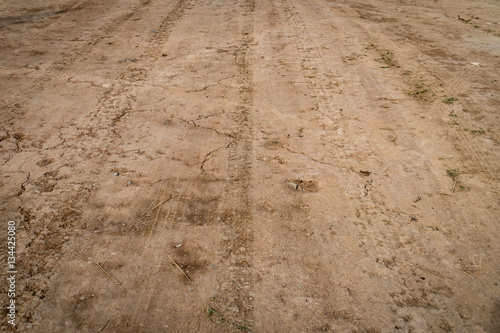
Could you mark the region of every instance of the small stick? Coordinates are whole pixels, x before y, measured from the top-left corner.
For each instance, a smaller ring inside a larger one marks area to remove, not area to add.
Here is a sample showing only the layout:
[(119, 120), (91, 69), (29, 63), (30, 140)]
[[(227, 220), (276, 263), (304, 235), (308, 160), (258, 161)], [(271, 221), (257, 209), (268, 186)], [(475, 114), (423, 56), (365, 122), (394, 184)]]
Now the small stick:
[[(160, 182), (160, 185), (155, 199), (144, 212), (141, 217), (135, 220), (130, 227), (132, 227), (139, 221), (147, 217), (147, 215), (151, 209), (151, 207), (157, 202), (158, 198), (159, 197), (163, 182), (163, 178)], [(154, 209), (154, 208), (152, 209), (153, 211)]]
[(402, 261), (398, 261), (409, 265), (410, 265), (425, 271), (429, 273), (433, 274), (444, 279), (448, 280), (452, 282), (454, 282), (453, 280), (435, 271), (428, 269), (424, 267), (422, 267), (416, 264), (411, 264), (413, 263)]
[[(159, 207), (163, 204), (171, 199), (177, 195), (171, 195), (171, 196), (166, 199), (165, 199), (156, 205), (152, 208), (150, 209), (149, 207), (146, 211), (143, 215), (143, 216), (135, 220), (133, 224), (129, 227), (132, 227), (139, 221), (149, 216), (147, 215), (151, 210), (151, 212), (155, 210), (155, 209)], [(159, 212), (158, 213), (156, 219), (158, 218)], [(149, 206), (151, 207), (154, 203)], [(156, 203), (156, 200), (155, 201)]]
[[(154, 225), (156, 225), (158, 218), (160, 214), (162, 208), (161, 206), (165, 201), (165, 200), (161, 202), (154, 207), (152, 211), (157, 207), (159, 207), (157, 211), (156, 217), (154, 223)], [(165, 188), (163, 192), (163, 193), (162, 197), (164, 195), (167, 189)], [(168, 201), (171, 197), (167, 199)]]
[(109, 277), (113, 280), (115, 284), (116, 284), (121, 288), (122, 288), (121, 283), (115, 279), (112, 275), (107, 272), (101, 264), (95, 261), (85, 257), (80, 254), (74, 250), (72, 251), (84, 260), (88, 261), (96, 265)]
[(483, 258), (481, 258), (479, 262), (480, 263), (476, 265), (474, 264), (469, 265), (471, 266), (467, 266), (463, 264), (461, 265), (464, 272), (465, 273), (475, 279), (476, 277), (471, 273), (482, 269), (483, 269), (482, 262)]
[(110, 322), (112, 318), (108, 319), (108, 321), (104, 324), (105, 325), (101, 327), (97, 332), (100, 332), (107, 327), (108, 323)]
[(167, 255), (169, 258), (173, 263), (182, 273), (189, 282), (193, 282), (192, 281), (189, 277), (179, 265), (167, 254)]
[(164, 200), (159, 203), (154, 207), (150, 210), (152, 211), (159, 207), (161, 205), (168, 201), (174, 197), (176, 196), (174, 195), (173, 195), (168, 198)]
[(82, 213), (83, 212), (70, 206), (68, 206), (69, 209), (78, 213)]

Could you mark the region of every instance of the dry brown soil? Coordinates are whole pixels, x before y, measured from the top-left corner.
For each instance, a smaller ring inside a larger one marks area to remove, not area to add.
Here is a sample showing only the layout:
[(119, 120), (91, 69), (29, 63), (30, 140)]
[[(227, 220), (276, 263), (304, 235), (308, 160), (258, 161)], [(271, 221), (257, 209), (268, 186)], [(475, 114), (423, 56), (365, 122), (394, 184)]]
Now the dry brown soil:
[(12, 330), (6, 319), (6, 250), (7, 220), (17, 222), (17, 332), (500, 332), (500, 3), (496, 0), (226, 0), (88, 0), (6, 1), (0, 3), (0, 204), (2, 224), (2, 331)]

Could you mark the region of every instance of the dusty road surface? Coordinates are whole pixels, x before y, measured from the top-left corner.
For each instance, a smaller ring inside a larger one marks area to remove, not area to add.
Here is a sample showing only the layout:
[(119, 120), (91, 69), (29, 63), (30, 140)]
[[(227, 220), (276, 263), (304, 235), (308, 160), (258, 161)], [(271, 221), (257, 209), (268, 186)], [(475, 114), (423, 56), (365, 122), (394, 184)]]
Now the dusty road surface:
[[(500, 332), (500, 3), (495, 0), (348, 1), (318, 0), (55, 0), (47, 1), (3, 1), (0, 5), (0, 127), (2, 247), (1, 331), (78, 332)], [(8, 297), (7, 269), (7, 221), (16, 221), (15, 297)], [(15, 328), (7, 322), (7, 306), (12, 298), (16, 303)]]

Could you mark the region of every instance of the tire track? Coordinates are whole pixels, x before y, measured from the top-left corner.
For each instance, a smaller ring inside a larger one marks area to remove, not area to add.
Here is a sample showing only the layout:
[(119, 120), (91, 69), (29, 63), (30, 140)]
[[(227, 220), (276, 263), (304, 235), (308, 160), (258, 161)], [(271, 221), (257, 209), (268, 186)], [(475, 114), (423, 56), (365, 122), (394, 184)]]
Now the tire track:
[[(375, 29), (370, 30), (365, 26), (370, 25), (365, 20), (358, 18), (357, 12), (352, 9), (334, 8), (330, 7), (331, 11), (348, 18), (355, 27), (369, 37), (369, 41), (381, 45), (386, 45), (386, 49), (398, 49), (398, 58), (401, 64), (408, 68), (415, 69), (416, 72), (435, 82), (440, 82), (444, 80), (446, 86), (445, 93), (456, 96), (461, 93), (465, 93), (473, 100), (479, 99), (475, 93), (470, 80), (477, 72), (470, 69), (465, 69), (454, 74), (444, 69), (415, 45), (411, 44), (406, 46), (412, 51), (408, 52), (404, 52), (392, 41), (395, 37), (382, 37), (374, 33)], [(454, 126), (452, 131), (456, 139), (456, 145), (457, 149), (470, 158), (468, 159), (473, 167), (483, 173), (489, 178), (498, 180), (499, 179), (490, 159), (483, 149), (471, 140), (461, 129)], [(441, 112), (441, 114), (446, 115), (452, 110), (445, 105), (440, 105), (437, 107)], [(481, 108), (488, 118), (492, 119), (493, 117), (487, 108)], [(394, 35), (385, 29), (384, 34), (389, 35)], [(415, 59), (427, 59), (424, 63)]]
[[(37, 94), (42, 93), (47, 83), (49, 82), (61, 72), (67, 69), (72, 65), (80, 58), (91, 52), (94, 46), (118, 29), (139, 10), (149, 4), (152, 0), (142, 0), (139, 5), (127, 12), (115, 18), (110, 22), (96, 29), (97, 33), (92, 37), (88, 41), (85, 45), (80, 48), (75, 50), (67, 57), (57, 60), (47, 69), (46, 73), (22, 94), (24, 100), (32, 99)], [(9, 104), (12, 106), (7, 107), (8, 113), (12, 113), (19, 109), (22, 105), (22, 101), (19, 97)]]
[(253, 153), (252, 140), (253, 131), (252, 122), (253, 94), (253, 81), (251, 45), (253, 39), (255, 0), (245, 0), (244, 5), (242, 36), (236, 54), (236, 62), (238, 70), (239, 100), (235, 111), (232, 115), (232, 120), (236, 127), (235, 137), (229, 149), (228, 174), (229, 180), (224, 191), (224, 196), (221, 216), (224, 224), (223, 228), (221, 245), (222, 251), (221, 265), (226, 269), (224, 274), (219, 278), (218, 289), (211, 305), (221, 317), (229, 324), (241, 329), (252, 327), (254, 322), (253, 305), (253, 298), (250, 294), (254, 285), (253, 270), (253, 244), (254, 238), (252, 210), (253, 203), (250, 191), (252, 182), (252, 157)]
[[(282, 5), (284, 12), (293, 31), (292, 37), (298, 46), (297, 49), (302, 55), (302, 62), (301, 67), (310, 89), (314, 93), (315, 105), (316, 111), (320, 112), (325, 119), (329, 119), (329, 124), (337, 122), (334, 119), (336, 112), (330, 101), (334, 99), (333, 90), (334, 86), (331, 80), (335, 75), (324, 70), (326, 68), (324, 59), (318, 51), (308, 45), (307, 41), (311, 40), (306, 27), (298, 15), (294, 6), (287, 0), (282, 0)], [(302, 39), (299, 35), (305, 36)]]
[[(346, 66), (341, 63), (334, 64), (328, 62), (306, 26), (297, 12), (301, 11), (290, 0), (281, 0), (281, 6), (289, 28), (290, 36), (297, 48), (298, 53), (301, 59), (301, 69), (311, 96), (314, 100), (314, 111), (319, 113), (322, 125), (325, 130), (325, 134), (335, 146), (341, 148), (353, 144), (344, 136), (338, 134), (337, 129), (341, 127), (346, 128), (352, 133), (363, 131), (357, 118), (351, 116), (346, 112), (341, 112), (343, 107), (363, 110), (364, 105), (360, 104), (358, 96), (354, 98), (342, 92), (346, 88), (345, 76), (337, 73)], [(366, 140), (366, 136), (361, 133), (356, 138), (361, 141), (356, 144), (358, 149), (362, 148), (366, 155), (376, 155), (372, 145)], [(344, 149), (338, 149), (327, 153), (335, 160), (345, 159)], [(337, 50), (340, 54), (348, 54), (340, 45)]]
[[(79, 127), (82, 131), (81, 136), (95, 137), (97, 132), (101, 130), (110, 131), (105, 135), (100, 135), (101, 139), (105, 139), (109, 136), (114, 137), (119, 137), (119, 134), (114, 131), (115, 124), (132, 111), (137, 94), (136, 89), (142, 85), (150, 74), (155, 64), (155, 61), (161, 57), (160, 53), (164, 43), (168, 40), (174, 27), (184, 14), (184, 10), (193, 1), (179, 0), (176, 5), (163, 21), (158, 29), (157, 37), (155, 38), (153, 47), (140, 57), (150, 62), (146, 66), (140, 67), (126, 68), (114, 81), (108, 91), (106, 91), (101, 95), (99, 106), (87, 116), (86, 120)], [(98, 149), (104, 149), (113, 143), (113, 140), (104, 142), (107, 146), (103, 148), (101, 144), (93, 145), (93, 147), (101, 147)]]
[[(98, 105), (90, 113), (75, 121), (73, 125), (77, 134), (72, 136), (58, 145), (57, 150), (64, 151), (62, 155), (66, 163), (71, 166), (73, 173), (80, 173), (88, 171), (80, 162), (82, 158), (100, 161), (101, 165), (105, 165), (111, 155), (109, 152), (116, 150), (116, 140), (120, 138), (120, 134), (116, 130), (115, 125), (133, 109), (136, 103), (136, 97), (140, 92), (144, 82), (150, 74), (154, 61), (143, 67), (136, 66), (124, 67), (122, 71), (109, 87), (100, 95)], [(153, 50), (158, 50), (169, 37), (173, 28), (182, 17), (184, 8), (193, 1), (185, 0), (179, 0), (173, 11), (168, 14), (162, 23), (161, 39), (156, 39)], [(32, 87), (30, 93), (39, 94), (36, 90), (41, 88), (62, 70), (68, 69), (71, 62), (67, 62), (60, 68), (53, 66), (51, 75), (45, 76), (44, 80), (39, 81), (39, 87)], [(92, 187), (89, 194), (77, 192), (71, 202), (82, 202), (96, 192), (97, 187)], [(149, 236), (153, 234), (159, 223), (154, 216), (146, 227), (145, 235)], [(75, 183), (59, 182), (58, 187), (61, 191), (74, 192)], [(118, 28), (111, 23), (108, 30), (93, 41), (96, 43), (112, 31)], [(135, 13), (136, 9), (116, 19), (122, 24)], [(73, 63), (81, 55), (91, 51), (91, 45), (72, 57)], [(146, 58), (153, 59), (155, 53), (149, 49), (143, 53)], [(65, 208), (61, 204), (61, 208), (57, 207), (53, 215), (63, 214)], [(40, 279), (48, 279), (46, 272), (39, 272)], [(145, 300), (149, 296), (149, 299), (153, 298), (153, 294), (144, 296)], [(144, 5), (148, 4), (150, 0), (140, 2)], [(166, 191), (164, 195), (169, 195), (170, 191)], [(158, 52), (157, 57), (162, 57)], [(45, 237), (40, 241), (46, 241)]]

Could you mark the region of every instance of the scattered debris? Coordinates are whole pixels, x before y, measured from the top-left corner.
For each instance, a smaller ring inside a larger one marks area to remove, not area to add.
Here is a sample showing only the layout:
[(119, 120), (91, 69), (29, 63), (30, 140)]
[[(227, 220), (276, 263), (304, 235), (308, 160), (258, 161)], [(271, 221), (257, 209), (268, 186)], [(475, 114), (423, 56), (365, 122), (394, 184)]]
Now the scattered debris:
[(422, 199), (420, 198), (422, 197), (418, 196), (417, 197), (414, 201), (414, 203), (416, 203)]
[(182, 273), (186, 279), (190, 282), (192, 282), (192, 280), (190, 278), (182, 268), (167, 254), (168, 257), (172, 262)]
[(137, 59), (135, 58), (127, 58), (123, 60), (120, 60), (117, 62), (121, 63), (132, 62), (136, 62)]
[(397, 260), (397, 261), (420, 269), (437, 276), (449, 281), (454, 282), (453, 280), (445, 276), (440, 273), (433, 270), (428, 269), (419, 265), (410, 263), (411, 262), (401, 261)]
[(475, 264), (471, 263), (471, 265), (467, 265), (461, 264), (462, 268), (462, 270), (470, 276), (474, 278), (477, 278), (470, 273), (472, 273), (483, 269), (482, 262), (483, 258), (482, 257), (479, 261), (479, 264)]
[(368, 176), (372, 173), (369, 171), (367, 171), (361, 170), (359, 171), (362, 175), (367, 176)]
[(286, 183), (292, 190), (296, 191), (315, 192), (319, 192), (318, 181), (302, 180), (287, 180)]
[(74, 253), (84, 260), (96, 265), (109, 277), (113, 280), (115, 284), (116, 284), (121, 288), (122, 288), (121, 283), (114, 278), (111, 274), (106, 271), (102, 265), (102, 264), (90, 259), (83, 256), (74, 250), (73, 251)]

